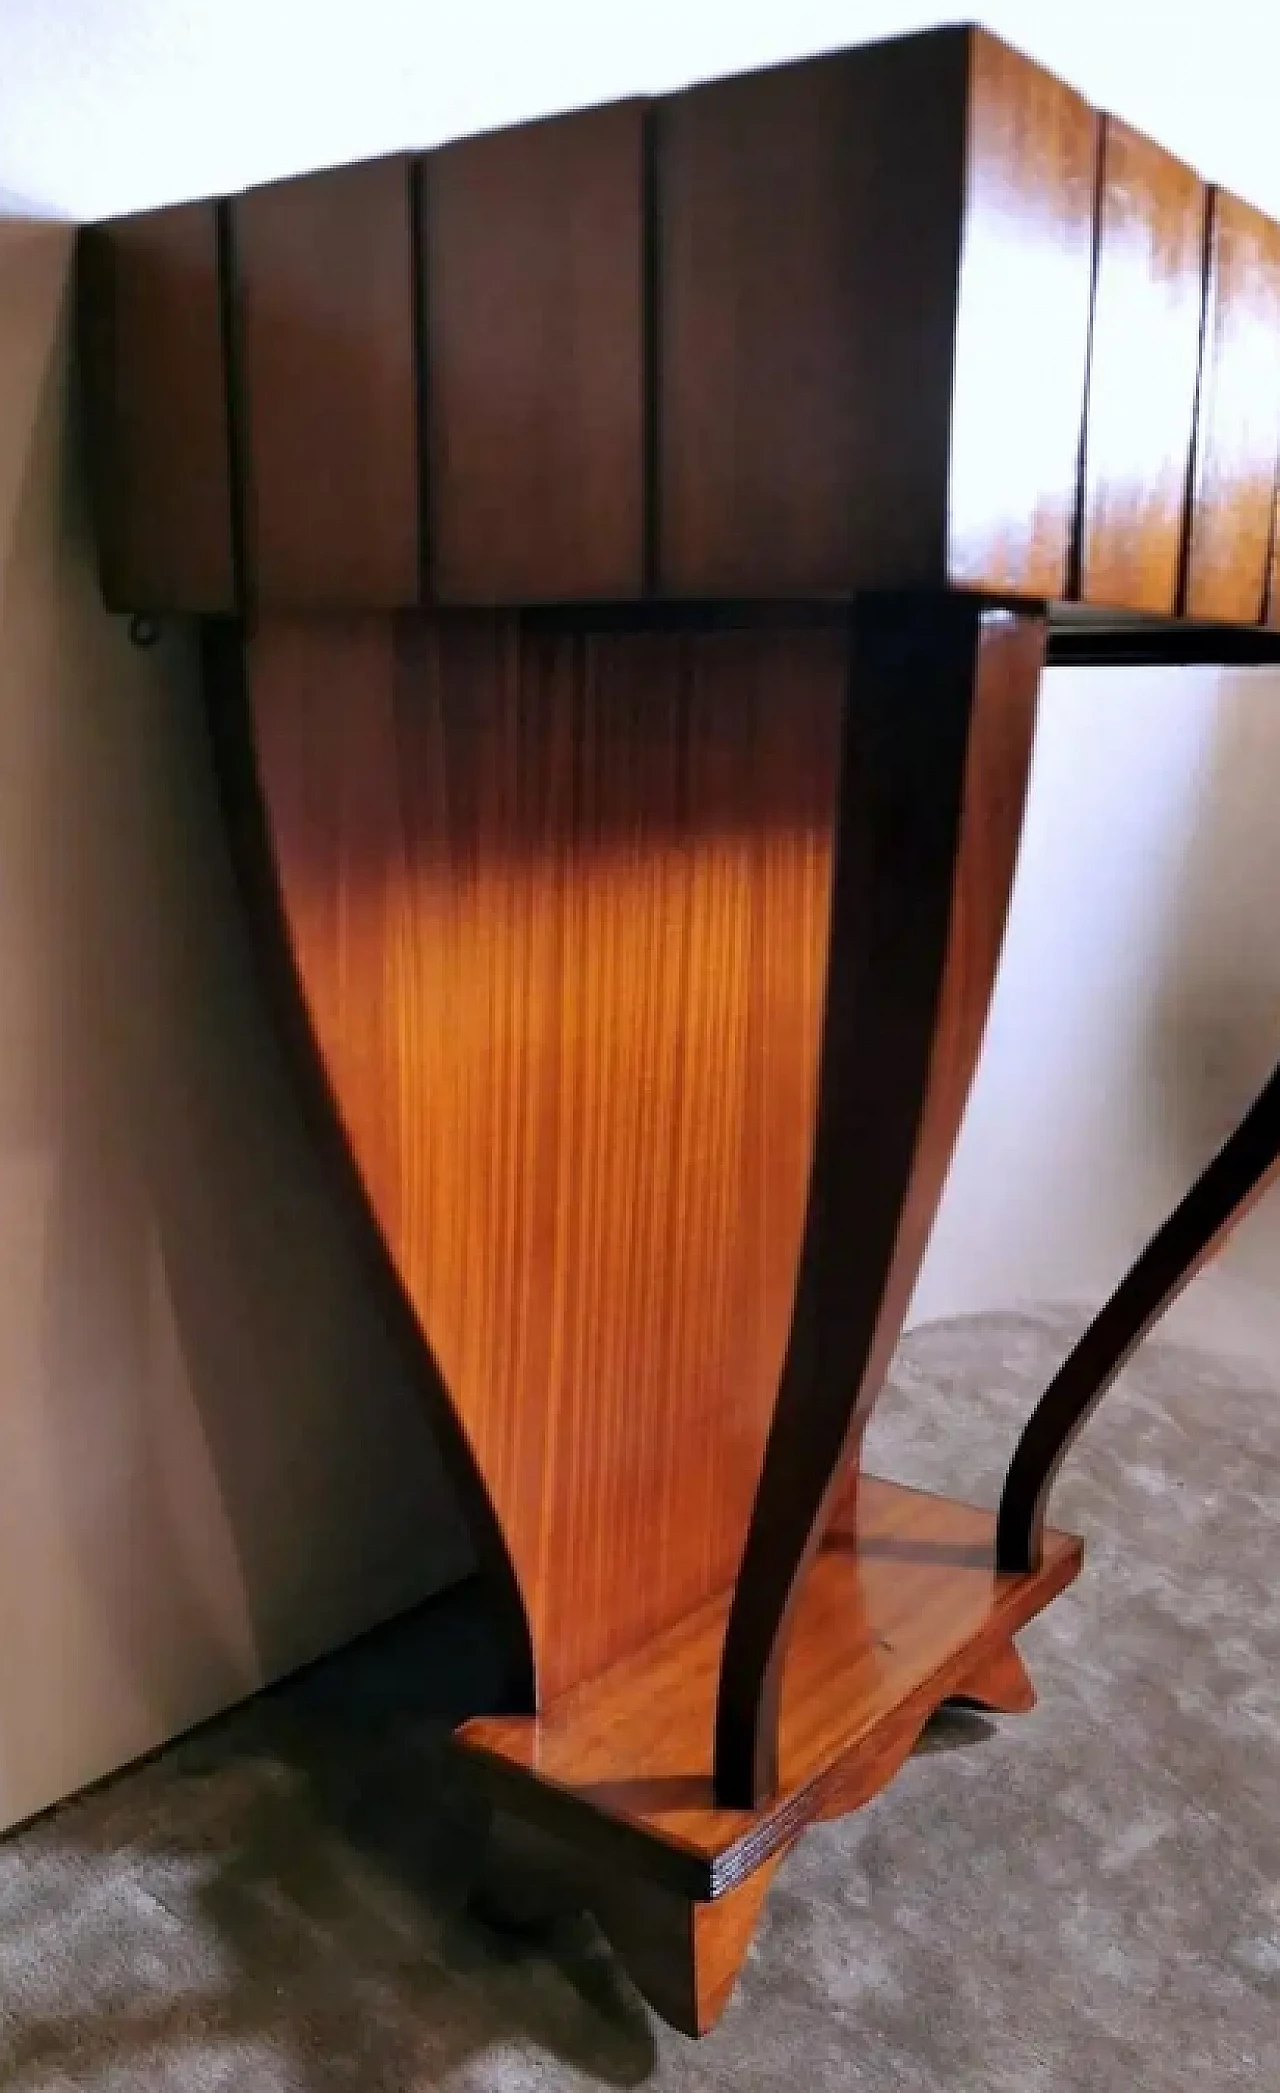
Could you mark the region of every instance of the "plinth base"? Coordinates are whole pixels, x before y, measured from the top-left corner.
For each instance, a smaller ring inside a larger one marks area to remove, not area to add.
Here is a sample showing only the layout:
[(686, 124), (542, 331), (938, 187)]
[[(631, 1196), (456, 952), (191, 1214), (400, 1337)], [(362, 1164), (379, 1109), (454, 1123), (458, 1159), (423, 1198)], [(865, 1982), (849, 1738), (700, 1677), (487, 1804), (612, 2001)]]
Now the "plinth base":
[(1025, 1712), (1035, 1696), (1010, 1638), (1080, 1572), (1082, 1543), (1056, 1530), (1047, 1533), (1041, 1565), (1027, 1574), (995, 1574), (993, 1513), (866, 1476), (859, 1488), (856, 1530), (833, 1532), (819, 1553), (802, 1594), (787, 1654), (781, 1713), (779, 1786), (758, 1810), (717, 1808), (711, 1774), (714, 1705), (729, 1594), (715, 1598), (619, 1664), (555, 1701), (536, 1717), (485, 1717), (464, 1724), (454, 1739), (468, 1770), (508, 1821), (540, 1837), (548, 1876), (593, 1909), (656, 2009), (690, 2034), (705, 2032), (729, 1995), (773, 1866), (808, 1823), (856, 1809), (893, 1779), (938, 1705), (955, 1698), (1002, 1712)]

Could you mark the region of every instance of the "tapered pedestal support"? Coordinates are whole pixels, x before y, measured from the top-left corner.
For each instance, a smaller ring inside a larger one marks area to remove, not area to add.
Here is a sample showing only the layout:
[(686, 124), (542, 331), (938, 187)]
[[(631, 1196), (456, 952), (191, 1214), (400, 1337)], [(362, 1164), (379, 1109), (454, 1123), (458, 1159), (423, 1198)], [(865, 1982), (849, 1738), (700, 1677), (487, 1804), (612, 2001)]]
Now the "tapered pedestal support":
[(1078, 1569), (1078, 1546), (1059, 1535), (1032, 1573), (997, 1579), (991, 1515), (856, 1476), (858, 1451), (920, 1263), (975, 1066), (1008, 904), (1027, 779), (1043, 640), (1041, 619), (943, 595), (834, 605), (263, 622), (246, 647), (233, 631), (210, 644), (213, 714), (225, 751), (243, 720), (237, 830), (257, 860), (257, 915), (302, 994), (312, 1071), (337, 1112), (341, 1178), (421, 1371), (515, 1655), (509, 1713), (464, 1727), (461, 1760), (507, 1815), (546, 1834), (659, 2011), (697, 2033), (726, 1998), (773, 1864), (810, 1821), (856, 1807), (892, 1778), (934, 1708), (956, 1694), (1015, 1709), (1030, 1699), (1009, 1639)]

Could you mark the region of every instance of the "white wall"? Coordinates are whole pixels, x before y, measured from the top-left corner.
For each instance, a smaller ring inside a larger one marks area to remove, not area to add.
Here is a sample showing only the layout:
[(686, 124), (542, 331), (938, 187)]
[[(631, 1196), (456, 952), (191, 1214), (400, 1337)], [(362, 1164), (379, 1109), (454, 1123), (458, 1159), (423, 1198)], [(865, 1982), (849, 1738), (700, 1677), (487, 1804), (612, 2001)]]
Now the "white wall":
[[(679, 87), (689, 81), (964, 16), (939, 0), (466, 0), (182, 0), (4, 0), (0, 13), (0, 186), (70, 217), (90, 218), (406, 146), (425, 146), (476, 129), (614, 96)], [(989, 0), (974, 12), (1107, 107), (1112, 106), (1241, 194), (1280, 213), (1280, 157), (1275, 144), (1274, 85), (1280, 23), (1266, 0)]]
[[(84, 541), (65, 395), (67, 231), (23, 219), (91, 218), (636, 89), (662, 86), (934, 19), (931, 7), (813, 0), (429, 8), (421, 0), (297, 1), (3, 0), (0, 47), (0, 326), (0, 1824), (13, 1821), (430, 1587), (465, 1560), (422, 1426), (337, 1237), (247, 975), (187, 662), (176, 647), (140, 657), (98, 607)], [(1197, 673), (1051, 675), (1017, 894), (986, 1055), (912, 1317), (917, 1320), (1035, 1296), (1097, 1298), (1239, 1112), (1280, 1047), (1279, 867), (1270, 782), (1280, 770), (1280, 676)], [(989, 21), (1220, 177), (1280, 214), (1280, 162), (1262, 15), (1254, 0), (1162, 7), (1084, 0), (1068, 11), (1008, 0)], [(1280, 1214), (1264, 1207), (1232, 1254), (1223, 1334), (1250, 1346), (1276, 1343)]]
[[(1098, 1302), (1223, 1140), (1280, 1057), (1280, 845), (1274, 790), (1280, 771), (1280, 673), (1200, 670), (1053, 670), (1046, 676), (1024, 838), (1004, 952), (978, 1076), (910, 1319), (913, 1323), (1036, 1297)], [(1280, 1199), (1261, 1206), (1232, 1242), (1213, 1286), (1192, 1288), (1172, 1326), (1245, 1351), (1280, 1354)]]
[(339, 1241), (254, 992), (223, 849), (190, 663), (174, 643), (143, 656), (101, 611), (82, 527), (65, 387), (69, 228), (0, 221), (0, 1826), (17, 1820), (415, 1598), (467, 1560), (420, 1415)]

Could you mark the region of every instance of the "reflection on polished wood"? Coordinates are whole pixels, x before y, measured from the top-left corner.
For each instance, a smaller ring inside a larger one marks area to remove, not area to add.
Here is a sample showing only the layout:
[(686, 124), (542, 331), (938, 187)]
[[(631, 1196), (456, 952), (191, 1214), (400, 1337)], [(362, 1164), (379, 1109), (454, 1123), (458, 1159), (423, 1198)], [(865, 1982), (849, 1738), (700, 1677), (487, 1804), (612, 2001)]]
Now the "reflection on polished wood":
[(598, 1908), (594, 1884), (644, 1884), (670, 1898), (672, 1914), (688, 1906), (712, 1912), (784, 1853), (808, 1824), (855, 1811), (888, 1784), (943, 1701), (968, 1699), (1020, 1713), (1034, 1696), (1013, 1687), (1026, 1679), (1009, 1638), (1079, 1572), (1080, 1543), (1052, 1532), (1035, 1574), (1019, 1578), (993, 1574), (993, 1514), (869, 1478), (864, 1484), (856, 1533), (834, 1534), (817, 1556), (798, 1606), (782, 1694), (779, 1785), (767, 1804), (753, 1810), (717, 1804), (709, 1749), (728, 1594), (720, 1594), (640, 1652), (555, 1702), (539, 1717), (480, 1717), (464, 1726), (456, 1740), (474, 1779), (503, 1813), (543, 1834), (583, 1900)]
[(807, 1822), (858, 1806), (891, 1778), (942, 1700), (1025, 1713), (1035, 1697), (1010, 1637), (1077, 1573), (1079, 1545), (1042, 1525), (1056, 1465), (1129, 1349), (1270, 1175), (1280, 1143), (1274, 1085), (1124, 1282), (1046, 1396), (1014, 1461), (998, 1529), (990, 1515), (859, 1476), (860, 1447), (926, 1242), (977, 1059), (1009, 901), (1047, 632), (1062, 660), (1269, 659), (1279, 644), (1280, 230), (982, 29), (947, 29), (100, 226), (83, 239), (81, 357), (104, 596), (114, 608), (203, 618), (209, 715), (221, 750), (255, 935), (276, 956), (334, 1184), (430, 1403), (512, 1652), (504, 1700), (463, 1730), (458, 1762), (502, 1804), (505, 1855), (535, 1828), (559, 1878), (592, 1907), (657, 2010), (700, 2034), (727, 1998), (772, 1868)]
[(379, 1228), (446, 1384), (506, 1540), (528, 1613), (540, 1696), (552, 1696), (633, 1649), (732, 1579), (744, 1541), (786, 1341), (809, 1162), (847, 619), (715, 631), (578, 631), (514, 618), (267, 625), (249, 650), (248, 674), (265, 804), (293, 952), (318, 1048)]
[(1007, 596), (1257, 626), (1264, 615), (1280, 427), (1280, 229), (984, 31), (949, 28), (629, 103), (94, 228), (87, 238), (84, 347), (104, 588), (119, 608), (310, 610), (654, 597), (779, 599), (956, 585)]
[(1118, 119), (1107, 117), (1103, 127), (1088, 397), (1082, 478), (1080, 599), (1170, 616), (1176, 609), (1186, 520), (1188, 450), (1197, 390), (1208, 194), (1195, 173)]
[(728, 1594), (719, 1594), (638, 1652), (550, 1705), (541, 1715), (480, 1717), (463, 1726), (457, 1741), (505, 1808), (514, 1804), (572, 1842), (633, 1858), (634, 1865), (693, 1896), (714, 1896), (733, 1886), (828, 1803), (851, 1809), (884, 1784), (936, 1705), (960, 1692), (1080, 1567), (1080, 1542), (1052, 1533), (1033, 1577), (995, 1575), (993, 1513), (869, 1477), (864, 1482), (856, 1527), (830, 1534), (804, 1587), (790, 1643), (781, 1704), (779, 1781), (767, 1808), (722, 1806), (715, 1798), (709, 1744)]
[(1205, 320), (1193, 458), (1192, 496), (1184, 606), (1187, 616), (1258, 624), (1263, 620), (1269, 575), (1271, 530), (1280, 448), (1280, 226), (1221, 189), (1214, 191), (1211, 204)]

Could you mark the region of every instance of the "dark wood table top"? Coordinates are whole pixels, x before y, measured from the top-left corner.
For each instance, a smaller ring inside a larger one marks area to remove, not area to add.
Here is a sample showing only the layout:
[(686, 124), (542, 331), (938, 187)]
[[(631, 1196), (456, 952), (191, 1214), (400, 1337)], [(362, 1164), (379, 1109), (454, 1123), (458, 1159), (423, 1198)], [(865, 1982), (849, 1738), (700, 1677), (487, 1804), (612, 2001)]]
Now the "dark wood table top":
[(1280, 227), (983, 30), (945, 28), (645, 100), (639, 99), (102, 225), (84, 236), (83, 329), (106, 594), (114, 607), (153, 612), (837, 597), (863, 590), (954, 587), (1075, 608), (1059, 647), (1089, 653), (1104, 622), (1120, 655), (1153, 647), (1247, 658), (1271, 648), (1280, 413)]

